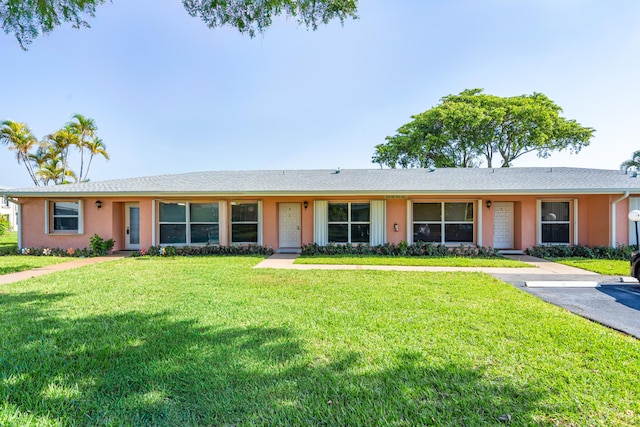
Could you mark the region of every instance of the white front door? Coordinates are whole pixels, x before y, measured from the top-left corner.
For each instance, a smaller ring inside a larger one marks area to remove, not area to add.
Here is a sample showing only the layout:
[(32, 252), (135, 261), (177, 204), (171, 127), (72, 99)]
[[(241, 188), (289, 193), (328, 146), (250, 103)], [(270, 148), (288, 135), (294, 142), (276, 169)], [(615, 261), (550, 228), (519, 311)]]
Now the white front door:
[(300, 229), (301, 219), (301, 207), (300, 203), (279, 203), (279, 244), (280, 248), (301, 248), (301, 233)]
[(125, 204), (125, 250), (140, 250), (140, 210), (138, 204), (129, 204)]
[(493, 247), (496, 249), (512, 249), (514, 245), (514, 206), (513, 202), (493, 202), (494, 216), (494, 238)]

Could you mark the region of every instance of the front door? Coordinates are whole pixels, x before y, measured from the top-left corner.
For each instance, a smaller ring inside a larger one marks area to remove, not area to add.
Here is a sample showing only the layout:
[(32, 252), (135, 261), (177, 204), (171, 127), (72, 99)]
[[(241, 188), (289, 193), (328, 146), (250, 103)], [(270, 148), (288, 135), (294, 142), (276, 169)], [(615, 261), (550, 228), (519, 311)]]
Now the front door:
[(140, 209), (138, 204), (125, 204), (125, 250), (140, 250)]
[(301, 248), (301, 233), (300, 229), (301, 219), (301, 207), (300, 203), (281, 203), (279, 206), (279, 244), (280, 248)]
[(494, 214), (494, 240), (493, 247), (496, 249), (512, 249), (514, 245), (514, 206), (513, 202), (493, 202)]

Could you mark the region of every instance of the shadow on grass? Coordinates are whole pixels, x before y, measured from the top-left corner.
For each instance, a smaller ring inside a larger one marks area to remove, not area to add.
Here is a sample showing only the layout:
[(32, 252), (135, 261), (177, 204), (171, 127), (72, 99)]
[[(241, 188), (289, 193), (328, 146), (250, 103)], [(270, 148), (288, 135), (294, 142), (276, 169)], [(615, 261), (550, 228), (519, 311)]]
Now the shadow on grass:
[(7, 267), (0, 267), (0, 275), (2, 275), (19, 272), (33, 269), (38, 268), (43, 266), (40, 265), (22, 264), (20, 265), (15, 265)]
[(603, 293), (615, 299), (616, 303), (626, 306), (632, 309), (640, 311), (640, 286), (625, 286), (625, 288), (621, 289), (616, 285), (606, 285), (604, 286), (600, 286), (596, 288), (599, 292)]
[(54, 308), (68, 295), (25, 293), (0, 296), (0, 324), (3, 334), (0, 344), (2, 375), (0, 389), (0, 424), (6, 423), (10, 413), (15, 425), (30, 422), (59, 423), (66, 425), (447, 425), (495, 424), (502, 414), (511, 414), (516, 425), (533, 424), (532, 413), (542, 410), (537, 406), (541, 395), (537, 392), (510, 384), (505, 380), (488, 378), (481, 368), (451, 365), (445, 366), (426, 366), (419, 354), (401, 353), (385, 367), (370, 363), (356, 352), (329, 356), (308, 353), (303, 338), (290, 328), (260, 326), (202, 327), (195, 321), (173, 319), (171, 313), (150, 314), (132, 312), (76, 318)]

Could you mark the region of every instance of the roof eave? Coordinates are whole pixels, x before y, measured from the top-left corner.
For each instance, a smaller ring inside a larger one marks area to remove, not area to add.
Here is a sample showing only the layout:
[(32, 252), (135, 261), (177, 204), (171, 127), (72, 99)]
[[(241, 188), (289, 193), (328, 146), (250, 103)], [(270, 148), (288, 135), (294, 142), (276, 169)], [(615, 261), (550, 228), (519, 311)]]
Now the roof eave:
[(618, 188), (607, 188), (603, 189), (533, 189), (521, 190), (501, 189), (477, 191), (459, 190), (341, 190), (325, 191), (321, 190), (305, 191), (245, 191), (231, 192), (199, 191), (179, 192), (147, 191), (111, 192), (107, 191), (77, 192), (3, 192), (1, 196), (23, 198), (42, 198), (53, 197), (57, 198), (80, 197), (152, 197), (156, 198), (169, 197), (223, 197), (227, 198), (234, 197), (298, 197), (321, 196), (384, 196), (388, 195), (399, 196), (440, 196), (447, 195), (466, 196), (519, 195), (551, 195), (574, 194), (623, 194), (627, 192), (634, 194), (640, 193), (640, 189)]

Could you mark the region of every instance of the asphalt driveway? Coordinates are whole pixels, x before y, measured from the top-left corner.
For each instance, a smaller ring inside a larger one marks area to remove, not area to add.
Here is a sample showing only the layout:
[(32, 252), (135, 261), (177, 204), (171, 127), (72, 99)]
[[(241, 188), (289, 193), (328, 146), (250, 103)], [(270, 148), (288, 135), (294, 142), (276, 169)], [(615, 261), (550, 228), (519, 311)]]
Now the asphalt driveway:
[[(523, 291), (539, 297), (543, 300), (566, 309), (574, 313), (640, 339), (640, 285), (622, 283), (620, 277), (594, 275), (557, 275), (552, 279), (558, 282), (558, 286), (530, 287), (526, 285), (537, 279), (533, 277), (526, 277), (514, 274), (495, 274), (494, 276), (515, 286)], [(597, 282), (597, 286), (580, 287), (589, 280)], [(573, 282), (578, 287), (572, 287)]]

